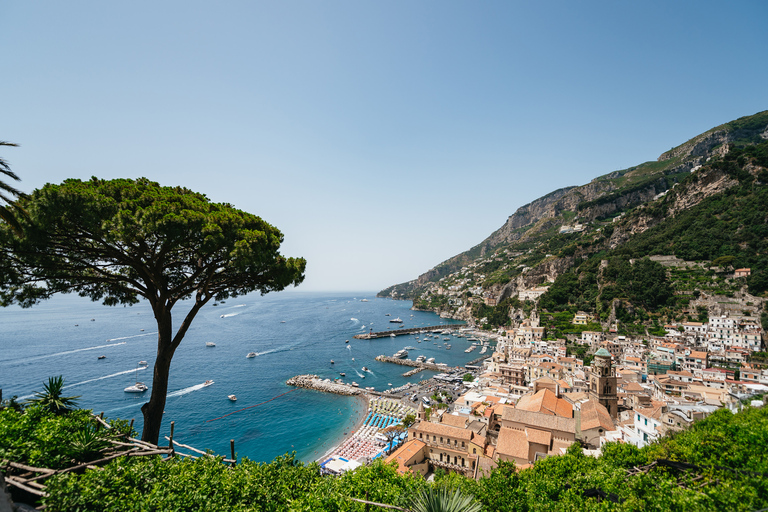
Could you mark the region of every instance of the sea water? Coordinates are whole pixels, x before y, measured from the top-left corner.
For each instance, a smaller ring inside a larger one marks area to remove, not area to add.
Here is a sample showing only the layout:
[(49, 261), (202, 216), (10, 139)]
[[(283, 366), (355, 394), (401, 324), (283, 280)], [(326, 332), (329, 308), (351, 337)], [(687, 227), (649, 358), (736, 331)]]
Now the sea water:
[[(435, 372), (424, 371), (408, 378), (401, 377), (409, 367), (374, 361), (377, 355), (391, 355), (408, 345), (418, 349), (408, 351), (410, 360), (421, 354), (452, 366), (461, 366), (478, 355), (463, 352), (470, 345), (465, 338), (450, 337), (451, 350), (446, 350), (443, 337), (417, 342), (415, 334), (359, 341), (352, 336), (373, 331), (454, 323), (427, 312), (410, 311), (411, 302), (377, 298), (370, 294), (287, 292), (264, 295), (252, 294), (205, 306), (198, 314), (172, 359), (161, 437), (169, 434), (170, 422), (175, 421), (174, 440), (229, 456), (230, 439), (234, 439), (237, 456), (265, 462), (293, 450), (301, 460), (315, 460), (350, 433), (365, 411), (358, 399), (286, 386), (286, 379), (299, 374), (314, 374), (331, 380), (344, 371), (346, 381), (381, 390), (430, 378)], [(122, 391), (138, 380), (151, 386), (157, 339), (157, 326), (147, 302), (131, 307), (107, 307), (73, 295), (60, 295), (31, 308), (0, 308), (0, 385), (4, 400), (14, 395), (26, 399), (42, 389), (49, 376), (63, 375), (67, 395), (80, 395), (79, 405), (112, 418), (133, 419), (140, 434), (143, 421), (140, 406), (149, 399), (151, 390), (138, 395)], [(174, 307), (174, 324), (177, 328), (190, 304), (180, 303)], [(390, 324), (389, 319), (402, 318), (403, 324)], [(139, 360), (149, 363), (145, 370), (138, 366)], [(252, 351), (260, 354), (252, 359), (245, 356)], [(233, 393), (238, 398), (235, 403), (226, 398)], [(215, 382), (209, 386), (202, 385), (207, 379)]]

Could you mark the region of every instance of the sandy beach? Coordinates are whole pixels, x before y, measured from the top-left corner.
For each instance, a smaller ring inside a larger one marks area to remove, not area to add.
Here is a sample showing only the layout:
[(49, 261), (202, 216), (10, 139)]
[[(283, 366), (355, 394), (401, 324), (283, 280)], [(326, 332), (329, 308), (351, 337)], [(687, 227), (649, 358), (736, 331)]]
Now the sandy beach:
[(346, 436), (344, 434), (333, 440), (333, 444), (326, 450), (324, 452), (322, 456), (316, 459), (317, 462), (324, 462), (328, 457), (332, 453), (336, 450), (348, 439), (361, 428), (366, 418), (369, 406), (370, 397), (365, 392), (359, 395), (355, 395), (355, 399), (358, 404), (358, 411), (351, 423), (350, 427), (345, 429)]

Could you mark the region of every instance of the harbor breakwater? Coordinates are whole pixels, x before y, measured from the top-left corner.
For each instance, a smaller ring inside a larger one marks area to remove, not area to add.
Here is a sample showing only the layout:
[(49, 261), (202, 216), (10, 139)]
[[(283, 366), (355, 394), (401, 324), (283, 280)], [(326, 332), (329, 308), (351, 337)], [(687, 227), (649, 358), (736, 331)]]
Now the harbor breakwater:
[(360, 395), (363, 392), (359, 389), (345, 384), (341, 384), (332, 382), (327, 379), (322, 379), (316, 375), (306, 374), (308, 375), (297, 375), (287, 380), (285, 384), (292, 386), (348, 396)]
[(423, 370), (444, 371), (449, 367), (445, 364), (423, 363), (407, 359), (403, 359), (382, 355), (375, 357), (376, 361), (385, 362), (419, 368)]

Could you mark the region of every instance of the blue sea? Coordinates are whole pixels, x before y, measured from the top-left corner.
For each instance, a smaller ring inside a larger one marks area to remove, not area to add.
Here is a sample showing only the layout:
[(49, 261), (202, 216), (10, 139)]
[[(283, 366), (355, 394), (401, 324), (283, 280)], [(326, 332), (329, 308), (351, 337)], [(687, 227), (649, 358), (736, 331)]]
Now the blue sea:
[[(265, 295), (253, 294), (208, 305), (199, 312), (173, 358), (162, 435), (168, 435), (171, 420), (175, 422), (174, 440), (229, 456), (230, 439), (234, 439), (237, 456), (265, 462), (293, 450), (302, 461), (316, 460), (352, 430), (365, 411), (359, 400), (286, 386), (285, 381), (294, 375), (311, 373), (330, 379), (345, 371), (347, 379), (381, 390), (428, 378), (435, 373), (425, 371), (406, 379), (400, 375), (409, 368), (375, 361), (377, 354), (390, 355), (406, 346), (418, 347), (408, 355), (413, 359), (420, 353), (455, 367), (477, 357), (477, 353), (465, 354), (466, 338), (452, 338), (452, 350), (408, 336), (370, 340), (354, 340), (353, 335), (398, 328), (388, 320), (400, 317), (405, 328), (458, 322), (442, 320), (435, 314), (410, 310), (411, 302), (376, 298), (374, 294), (312, 293), (291, 291)], [(0, 308), (0, 385), (4, 400), (12, 396), (29, 397), (51, 376), (63, 375), (68, 395), (81, 395), (79, 405), (112, 418), (135, 419), (135, 428), (140, 434), (143, 423), (140, 407), (149, 397), (150, 390), (141, 395), (125, 393), (123, 389), (138, 380), (151, 386), (158, 328), (146, 302), (132, 307), (108, 307), (74, 295), (60, 295), (27, 310), (16, 307)], [(174, 307), (176, 325), (186, 313), (184, 302)], [(150, 363), (147, 369), (136, 369), (140, 360)], [(258, 352), (258, 357), (246, 359), (247, 352)], [(361, 379), (363, 365), (371, 370)], [(215, 383), (204, 388), (203, 383), (210, 378)], [(214, 342), (216, 347), (207, 347), (205, 342)], [(226, 396), (236, 394), (236, 403)]]

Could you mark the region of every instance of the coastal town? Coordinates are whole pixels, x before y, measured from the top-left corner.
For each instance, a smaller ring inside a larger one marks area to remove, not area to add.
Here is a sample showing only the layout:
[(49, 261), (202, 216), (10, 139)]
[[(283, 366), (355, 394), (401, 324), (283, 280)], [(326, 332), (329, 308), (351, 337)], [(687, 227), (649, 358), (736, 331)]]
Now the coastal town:
[[(575, 444), (586, 454), (599, 457), (606, 442), (618, 442), (644, 447), (668, 433), (682, 430), (724, 407), (735, 412), (746, 405), (763, 406), (761, 398), (768, 389), (768, 366), (752, 361), (763, 345), (764, 336), (759, 317), (761, 299), (744, 294), (726, 301), (710, 300), (706, 321), (686, 321), (665, 325), (661, 335), (622, 335), (612, 326), (605, 330), (586, 330), (553, 340), (535, 313), (509, 326), (488, 330), (469, 325), (443, 334), (451, 334), (454, 346), (464, 342), (468, 352), (479, 346), (492, 351), (462, 368), (439, 367), (440, 373), (416, 385), (380, 393), (309, 375), (292, 384), (329, 392), (366, 395), (371, 403), (365, 423), (344, 444), (319, 461), (328, 473), (334, 474), (350, 470), (380, 457), (397, 464), (400, 474), (413, 473), (429, 478), (438, 470), (455, 472), (476, 480), (488, 474), (501, 461), (511, 462), (524, 469), (547, 457), (563, 454)], [(382, 399), (397, 415), (372, 425), (370, 421)], [(593, 316), (580, 310), (572, 315), (573, 326), (597, 325)], [(378, 361), (418, 367), (423, 363), (407, 359), (379, 356)], [(547, 287), (520, 292), (534, 302)], [(488, 295), (482, 300), (493, 303)]]

